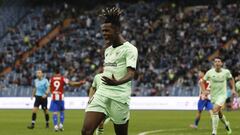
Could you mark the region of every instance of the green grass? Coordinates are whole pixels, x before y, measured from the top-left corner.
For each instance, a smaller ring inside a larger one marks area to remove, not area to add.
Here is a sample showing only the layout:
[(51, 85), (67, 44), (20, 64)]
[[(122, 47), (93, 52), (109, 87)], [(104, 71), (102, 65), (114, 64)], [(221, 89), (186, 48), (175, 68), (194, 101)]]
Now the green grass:
[[(200, 125), (198, 130), (194, 130), (189, 128), (189, 124), (193, 123), (195, 111), (131, 111), (131, 117), (129, 129), (129, 135), (137, 135), (142, 132), (148, 131), (159, 130), (163, 130), (159, 133), (149, 134), (150, 135), (211, 135), (211, 127), (210, 118), (207, 112), (204, 112)], [(45, 129), (45, 124), (43, 115), (42, 111), (38, 113), (36, 126), (34, 130), (29, 130), (25, 127), (30, 123), (31, 119), (31, 110), (0, 110), (0, 135), (80, 135), (84, 114), (83, 110), (66, 110), (65, 127), (65, 131), (61, 132), (55, 133), (52, 128), (52, 120), (51, 123), (51, 129)], [(240, 124), (239, 126), (240, 118), (240, 111), (236, 112), (225, 112), (226, 117), (228, 118), (231, 124), (233, 131), (233, 135), (240, 135)], [(113, 127), (110, 121), (105, 127), (105, 135), (114, 135)], [(226, 131), (223, 127), (222, 123), (219, 123), (218, 135), (226, 135)]]

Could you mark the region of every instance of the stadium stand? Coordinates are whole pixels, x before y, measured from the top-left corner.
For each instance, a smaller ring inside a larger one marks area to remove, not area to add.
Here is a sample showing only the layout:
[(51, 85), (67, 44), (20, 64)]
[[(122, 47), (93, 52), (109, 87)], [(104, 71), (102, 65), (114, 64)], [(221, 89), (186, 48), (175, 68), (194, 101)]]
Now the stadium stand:
[[(134, 81), (134, 85), (132, 93), (133, 96), (194, 96), (198, 95), (197, 75), (197, 69), (203, 66), (209, 68), (211, 67), (210, 57), (217, 51), (217, 55), (223, 56), (226, 61), (226, 65), (234, 74), (238, 72), (240, 65), (239, 42), (240, 18), (239, 3), (235, 4), (191, 7), (182, 7), (175, 4), (165, 4), (157, 2), (139, 2), (134, 4), (124, 3), (117, 3), (116, 5), (124, 9), (125, 13), (122, 19), (123, 25), (122, 34), (133, 44), (137, 47), (139, 52), (138, 73)], [(26, 96), (30, 95), (32, 81), (36, 69), (41, 68), (46, 72), (46, 77), (50, 77), (55, 66), (59, 66), (68, 78), (72, 80), (86, 79), (87, 83), (83, 86), (79, 88), (67, 88), (67, 95), (74, 96), (86, 96), (89, 87), (94, 75), (101, 69), (102, 61), (103, 43), (99, 26), (100, 19), (96, 16), (101, 7), (98, 7), (91, 10), (76, 13), (75, 9), (71, 5), (67, 5), (67, 10), (63, 10), (59, 15), (58, 13), (50, 17), (45, 16), (60, 7), (55, 5), (55, 7), (44, 6), (40, 6), (32, 11), (18, 24), (13, 32), (7, 33), (1, 41), (0, 61), (1, 63), (0, 67), (1, 71), (6, 67), (12, 67), (12, 72), (3, 75), (0, 80), (1, 96)], [(57, 25), (65, 19), (69, 19), (69, 12), (75, 13), (70, 24), (62, 28), (58, 36), (44, 46), (38, 49), (29, 57), (16, 66), (15, 63), (22, 53), (27, 51), (36, 45), (38, 45), (38, 41), (49, 33)], [(24, 43), (24, 39), (29, 40), (29, 44)]]
[(1, 5), (0, 12), (0, 20), (1, 18), (0, 27), (0, 37), (2, 37), (6, 32), (7, 31), (12, 27), (16, 25), (21, 19), (22, 18), (28, 13), (29, 9), (28, 7), (29, 7), (25, 0), (18, 1), (12, 0), (3, 0)]

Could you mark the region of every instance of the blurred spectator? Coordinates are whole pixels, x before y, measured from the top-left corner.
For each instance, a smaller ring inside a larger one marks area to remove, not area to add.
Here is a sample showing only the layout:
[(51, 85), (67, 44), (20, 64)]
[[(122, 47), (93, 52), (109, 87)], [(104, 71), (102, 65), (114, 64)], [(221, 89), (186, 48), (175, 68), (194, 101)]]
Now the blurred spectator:
[[(124, 10), (125, 14), (121, 19), (122, 23), (122, 34), (133, 44), (138, 48), (139, 53), (138, 68), (138, 77), (133, 81), (134, 85), (132, 93), (133, 96), (193, 96), (198, 94), (197, 75), (197, 68), (204, 66), (210, 68), (212, 63), (207, 61), (207, 58), (217, 50), (220, 49), (220, 53), (226, 60), (226, 65), (234, 73), (239, 70), (240, 66), (239, 41), (240, 15), (239, 4), (225, 5), (220, 8), (216, 6), (185, 7), (179, 7), (174, 4), (167, 6), (163, 4), (139, 2), (134, 4), (122, 3), (116, 4)], [(20, 85), (30, 86), (33, 78), (33, 74), (37, 68), (41, 68), (46, 72), (49, 78), (55, 66), (60, 67), (65, 76), (72, 80), (87, 79), (88, 83), (80, 88), (66, 88), (70, 91), (76, 92), (85, 97), (94, 75), (103, 65), (102, 53), (104, 48), (100, 30), (100, 19), (98, 15), (99, 8), (77, 14), (75, 9), (65, 4), (61, 16), (58, 9), (56, 13), (58, 17), (53, 18), (51, 12), (55, 8), (45, 7), (40, 7), (38, 11), (43, 11), (34, 13), (25, 18), (33, 18), (31, 19), (26, 19), (18, 27), (14, 33), (9, 33), (3, 41), (3, 49), (0, 61), (2, 65), (0, 69), (12, 64), (17, 56), (28, 49), (27, 45), (20, 44), (22, 35), (29, 38), (30, 42), (34, 42), (50, 31), (52, 27), (68, 16), (62, 14), (75, 13), (75, 19), (68, 28), (65, 28), (57, 38), (46, 46), (37, 51), (20, 66), (15, 68), (13, 72), (7, 76), (9, 83), (14, 83)], [(232, 43), (230, 49), (221, 49), (224, 44), (232, 39), (236, 39)]]

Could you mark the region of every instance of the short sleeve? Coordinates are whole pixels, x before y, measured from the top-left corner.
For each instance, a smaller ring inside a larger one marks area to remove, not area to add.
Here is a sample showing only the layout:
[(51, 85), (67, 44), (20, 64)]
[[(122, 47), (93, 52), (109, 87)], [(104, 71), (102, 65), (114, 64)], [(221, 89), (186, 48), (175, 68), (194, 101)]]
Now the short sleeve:
[(126, 59), (126, 66), (129, 67), (136, 69), (137, 63), (138, 52), (136, 47), (132, 46), (134, 47), (129, 47), (129, 50), (127, 50)]
[(226, 73), (226, 78), (228, 79), (232, 79), (232, 75), (230, 71), (228, 69)]
[(48, 88), (50, 84), (48, 80), (46, 78), (46, 85)]
[(210, 77), (210, 72), (209, 71), (204, 75), (203, 80), (208, 81), (209, 81)]
[(240, 91), (240, 82), (239, 80), (236, 84), (236, 89), (239, 93)]

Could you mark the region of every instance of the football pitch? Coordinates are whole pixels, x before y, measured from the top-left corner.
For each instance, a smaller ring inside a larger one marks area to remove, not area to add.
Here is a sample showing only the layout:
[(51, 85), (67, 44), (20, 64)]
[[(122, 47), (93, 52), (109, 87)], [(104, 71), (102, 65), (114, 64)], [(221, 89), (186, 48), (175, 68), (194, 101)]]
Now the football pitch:
[[(207, 112), (204, 112), (202, 118), (200, 122), (199, 129), (195, 130), (189, 128), (189, 124), (193, 123), (195, 115), (195, 111), (138, 111), (131, 111), (131, 116), (129, 130), (129, 135), (211, 135), (211, 122), (210, 117)], [(81, 132), (82, 123), (84, 115), (84, 110), (66, 110), (65, 115), (65, 122), (64, 126), (65, 130), (64, 132), (53, 132), (52, 117), (51, 118), (51, 126), (48, 130), (45, 127), (44, 117), (42, 112), (39, 112), (37, 116), (37, 120), (35, 129), (31, 130), (27, 129), (27, 125), (31, 123), (31, 110), (0, 110), (0, 135), (81, 135), (80, 130)], [(239, 110), (234, 112), (225, 112), (227, 119), (231, 122), (231, 126), (233, 131), (232, 135), (240, 135), (240, 114)], [(111, 121), (105, 125), (105, 131), (104, 135), (114, 135), (113, 127)], [(218, 135), (227, 135), (227, 134), (222, 123), (220, 121), (219, 126)]]

